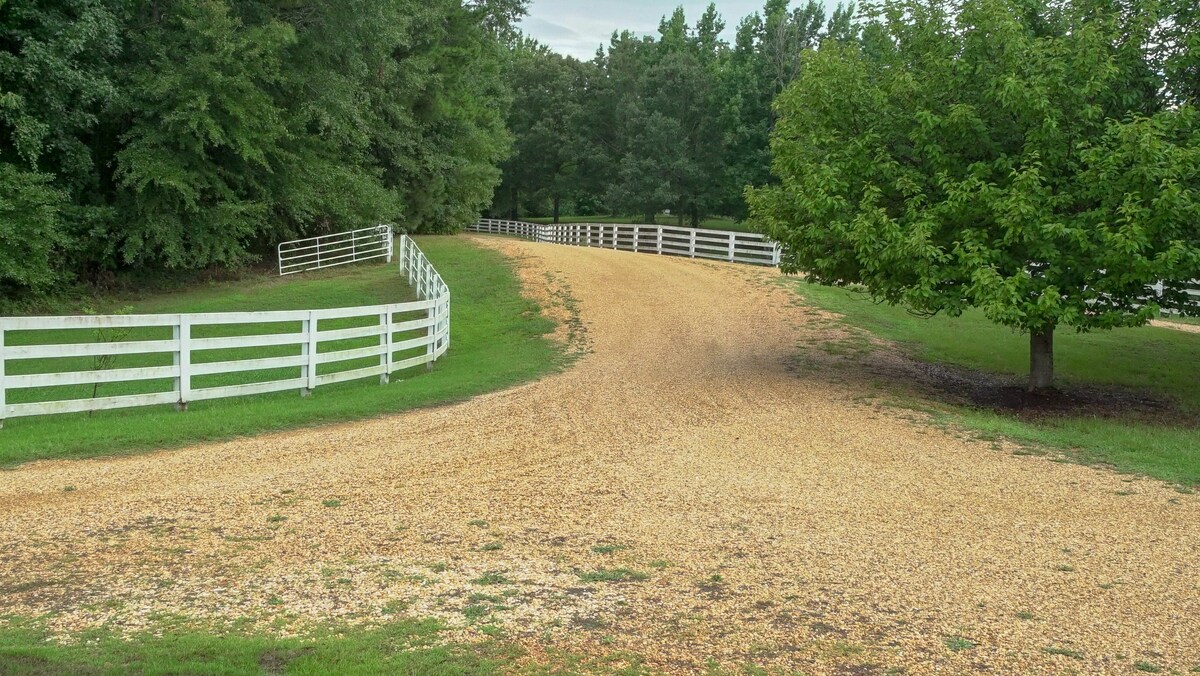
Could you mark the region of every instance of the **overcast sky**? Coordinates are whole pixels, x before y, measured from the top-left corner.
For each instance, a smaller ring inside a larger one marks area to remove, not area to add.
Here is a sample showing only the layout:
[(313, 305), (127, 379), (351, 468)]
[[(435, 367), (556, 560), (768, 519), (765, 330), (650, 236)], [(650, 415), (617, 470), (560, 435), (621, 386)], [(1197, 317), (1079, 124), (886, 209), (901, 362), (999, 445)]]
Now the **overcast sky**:
[[(687, 13), (689, 24), (694, 25), (712, 0), (533, 0), (528, 15), (522, 23), (524, 32), (561, 53), (575, 56), (582, 59), (591, 59), (600, 45), (608, 45), (613, 30), (630, 30), (641, 33), (656, 33), (661, 18), (682, 5)], [(737, 25), (742, 17), (760, 10), (765, 3), (761, 0), (716, 0), (716, 4), (727, 25), (726, 36), (731, 42)]]

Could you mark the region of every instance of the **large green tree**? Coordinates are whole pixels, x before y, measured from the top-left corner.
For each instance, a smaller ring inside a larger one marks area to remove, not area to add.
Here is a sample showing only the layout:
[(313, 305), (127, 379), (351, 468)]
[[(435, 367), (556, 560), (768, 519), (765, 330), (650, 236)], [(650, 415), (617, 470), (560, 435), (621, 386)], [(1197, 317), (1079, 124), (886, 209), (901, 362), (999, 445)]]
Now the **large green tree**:
[(64, 0), (0, 0), (0, 303), (51, 291), (74, 278), (101, 280), (115, 272), (238, 266), (269, 252), (280, 240), (390, 221), (416, 231), (452, 231), (472, 221), (489, 202), (512, 139), (504, 126), (510, 97), (501, 69), (525, 0)]
[(1187, 90), (1188, 62), (1172, 55), (1181, 80), (1164, 79), (1161, 31), (1173, 23), (1153, 0), (1048, 2), (1044, 0), (889, 0), (867, 6), (862, 45), (828, 42), (805, 56), (797, 81), (778, 99), (773, 170), (780, 184), (749, 192), (753, 218), (784, 247), (783, 269), (829, 285), (861, 285), (873, 298), (924, 313), (957, 315), (975, 306), (993, 321), (1030, 334), (1032, 391), (1053, 385), (1053, 333), (1062, 326), (1082, 331), (1144, 324), (1163, 306), (1182, 302), (1176, 293), (1156, 298), (1151, 284), (1200, 276), (1200, 127)]

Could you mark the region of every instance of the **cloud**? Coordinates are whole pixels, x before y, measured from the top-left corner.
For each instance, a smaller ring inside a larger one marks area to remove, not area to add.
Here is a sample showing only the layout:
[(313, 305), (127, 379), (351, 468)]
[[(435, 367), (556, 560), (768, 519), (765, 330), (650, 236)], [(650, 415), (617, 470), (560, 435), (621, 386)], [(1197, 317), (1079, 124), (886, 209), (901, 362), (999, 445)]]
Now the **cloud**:
[[(660, 20), (680, 5), (684, 6), (689, 22), (694, 23), (702, 15), (710, 0), (533, 0), (528, 16), (521, 26), (527, 34), (561, 53), (589, 60), (600, 46), (607, 46), (614, 31), (628, 30), (640, 34), (656, 35)], [(760, 10), (766, 0), (721, 0), (717, 5), (727, 24), (726, 39), (732, 39), (736, 26), (742, 17)]]

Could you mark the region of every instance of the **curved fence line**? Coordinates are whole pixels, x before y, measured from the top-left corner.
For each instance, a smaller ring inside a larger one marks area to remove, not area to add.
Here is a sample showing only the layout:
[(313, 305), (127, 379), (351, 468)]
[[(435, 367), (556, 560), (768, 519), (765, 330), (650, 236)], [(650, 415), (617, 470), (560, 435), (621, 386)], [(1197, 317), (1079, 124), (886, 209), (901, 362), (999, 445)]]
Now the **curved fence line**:
[(541, 224), (495, 219), (482, 219), (474, 225), (466, 227), (467, 231), (514, 235), (535, 241), (707, 259), (777, 267), (780, 261), (781, 250), (778, 245), (761, 234), (657, 225), (587, 223), (555, 224)]
[(318, 387), (373, 376), (386, 383), (391, 373), (436, 361), (450, 347), (450, 292), (440, 275), (412, 240), (402, 235), (398, 242), (399, 268), (416, 291), (417, 301), (362, 307), (289, 311), (178, 314), (33, 317), (0, 317), (0, 428), (5, 418), (169, 404), (185, 410), (189, 402), (297, 389), (306, 396)]

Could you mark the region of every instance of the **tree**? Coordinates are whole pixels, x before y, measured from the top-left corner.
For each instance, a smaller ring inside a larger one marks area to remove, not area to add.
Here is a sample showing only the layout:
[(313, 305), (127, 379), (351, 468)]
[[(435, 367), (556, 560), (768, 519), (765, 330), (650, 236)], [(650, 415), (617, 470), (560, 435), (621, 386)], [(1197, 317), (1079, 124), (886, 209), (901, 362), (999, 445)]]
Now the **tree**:
[[(1083, 331), (1145, 324), (1158, 310), (1150, 284), (1200, 277), (1200, 127), (1192, 104), (1168, 105), (1160, 72), (1152, 66), (1159, 53), (1157, 3), (1133, 0), (1120, 7), (1101, 0), (1062, 3), (1033, 0), (890, 0), (868, 7), (862, 46), (829, 41), (806, 55), (798, 79), (776, 102), (780, 120), (771, 140), (778, 185), (748, 191), (753, 219), (784, 247), (783, 270), (806, 273), (811, 282), (841, 286), (861, 285), (874, 300), (906, 306), (916, 313), (957, 315), (976, 306), (991, 320), (1030, 335), (1030, 390), (1041, 392), (1053, 384), (1053, 336), (1060, 326)], [(1178, 303), (1169, 293), (1159, 304)]]
[(100, 0), (66, 0), (52, 4), (30, 0), (0, 1), (0, 299), (12, 300), (28, 294), (41, 294), (70, 278), (73, 258), (85, 256), (91, 248), (88, 234), (96, 222), (111, 214), (96, 192), (100, 189), (99, 165), (102, 161), (93, 149), (101, 112), (117, 98), (111, 62), (120, 52), (120, 15)]

